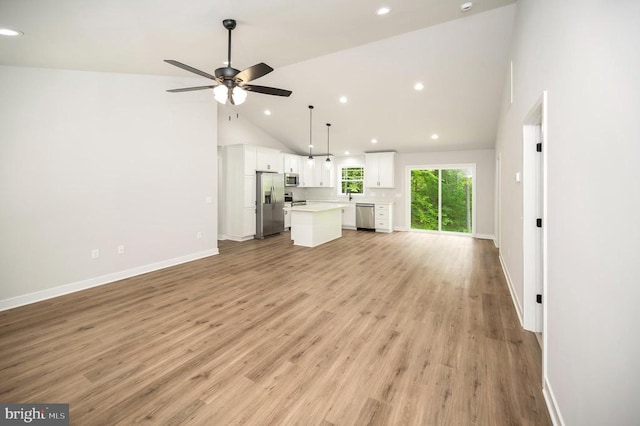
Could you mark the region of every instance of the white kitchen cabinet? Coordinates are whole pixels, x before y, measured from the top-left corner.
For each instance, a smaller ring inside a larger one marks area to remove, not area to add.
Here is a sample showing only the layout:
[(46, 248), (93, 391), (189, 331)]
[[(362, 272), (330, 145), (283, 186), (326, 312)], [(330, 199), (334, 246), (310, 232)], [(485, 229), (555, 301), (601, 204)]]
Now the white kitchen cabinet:
[(244, 183), (243, 196), (244, 200), (243, 205), (244, 208), (250, 207), (255, 208), (256, 204), (256, 178), (255, 174), (251, 175), (244, 175)]
[(301, 157), (297, 155), (291, 154), (283, 154), (283, 172), (286, 173), (300, 174), (300, 167)]
[(256, 147), (256, 166), (254, 171), (282, 172), (282, 163), (280, 159), (280, 151), (273, 149), (260, 147)]
[(242, 222), (242, 240), (252, 239), (256, 233), (256, 210), (255, 206), (253, 207), (243, 209)]
[(365, 153), (365, 186), (373, 188), (394, 188), (394, 174), (395, 152), (380, 152), (378, 153)]
[(334, 187), (333, 170), (333, 162), (331, 162), (331, 167), (329, 168), (326, 167), (326, 156), (318, 156), (313, 159), (315, 160), (313, 168), (313, 187)]
[(238, 155), (240, 155), (240, 150), (242, 151), (243, 161), (236, 161), (237, 165), (244, 163), (244, 175), (255, 175), (256, 167), (256, 147), (250, 146), (241, 145), (234, 149), (238, 149)]
[(355, 204), (350, 204), (342, 208), (342, 227), (349, 229), (356, 229), (356, 209)]
[(299, 187), (313, 187), (314, 185), (315, 159), (310, 165), (308, 158), (303, 158), (301, 161), (301, 169)]
[(256, 188), (256, 147), (241, 145), (224, 146), (224, 173), (225, 197), (222, 206), (225, 210), (225, 225), (223, 234), (229, 239), (237, 241), (252, 239), (255, 234), (256, 218), (255, 214)]
[(333, 164), (329, 170), (325, 165), (326, 156), (315, 156), (313, 161), (310, 163), (307, 158), (302, 160), (302, 172), (300, 175), (300, 187), (334, 187), (333, 170)]
[[(286, 210), (284, 212), (284, 224), (285, 230), (290, 229), (291, 225), (291, 212)], [(285, 203), (285, 208), (287, 205), (287, 203)]]
[(393, 215), (392, 217), (393, 208), (392, 204), (384, 203), (375, 203), (375, 231), (389, 233), (393, 232)]

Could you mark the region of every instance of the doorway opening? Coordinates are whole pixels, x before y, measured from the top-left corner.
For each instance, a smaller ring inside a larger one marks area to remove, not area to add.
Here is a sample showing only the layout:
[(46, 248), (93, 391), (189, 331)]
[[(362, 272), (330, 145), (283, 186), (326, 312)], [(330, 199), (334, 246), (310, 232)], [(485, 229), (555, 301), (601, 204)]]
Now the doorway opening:
[(547, 138), (546, 123), (547, 97), (545, 91), (526, 116), (523, 125), (523, 294), (524, 298), (523, 309), (523, 324), (525, 329), (535, 332), (542, 349), (543, 359), (543, 376), (545, 375), (546, 355), (546, 306), (547, 280), (547, 248), (546, 197), (547, 179), (546, 166)]

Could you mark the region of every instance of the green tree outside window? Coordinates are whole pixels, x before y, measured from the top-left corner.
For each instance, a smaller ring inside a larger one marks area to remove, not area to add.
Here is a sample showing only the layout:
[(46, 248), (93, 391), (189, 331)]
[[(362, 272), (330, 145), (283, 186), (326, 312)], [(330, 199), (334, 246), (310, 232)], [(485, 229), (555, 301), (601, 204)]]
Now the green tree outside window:
[(415, 229), (469, 233), (472, 233), (472, 177), (467, 169), (448, 169), (418, 170), (411, 170), (411, 228)]
[(364, 167), (343, 167), (341, 170), (341, 193), (345, 195), (348, 193), (355, 194), (364, 194)]

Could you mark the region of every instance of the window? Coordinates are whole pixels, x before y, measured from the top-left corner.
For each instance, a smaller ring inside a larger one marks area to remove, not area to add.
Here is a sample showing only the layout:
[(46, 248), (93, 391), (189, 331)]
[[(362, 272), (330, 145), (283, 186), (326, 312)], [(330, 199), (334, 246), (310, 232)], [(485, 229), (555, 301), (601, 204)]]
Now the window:
[(412, 169), (410, 174), (411, 188), (411, 229), (442, 231), (464, 233), (473, 233), (473, 188), (475, 169), (474, 165), (466, 167), (451, 167), (417, 168)]
[(341, 177), (340, 175), (341, 182), (340, 186), (341, 190), (341, 194), (347, 195), (347, 191), (352, 194), (364, 194), (364, 167), (342, 167), (341, 170)]

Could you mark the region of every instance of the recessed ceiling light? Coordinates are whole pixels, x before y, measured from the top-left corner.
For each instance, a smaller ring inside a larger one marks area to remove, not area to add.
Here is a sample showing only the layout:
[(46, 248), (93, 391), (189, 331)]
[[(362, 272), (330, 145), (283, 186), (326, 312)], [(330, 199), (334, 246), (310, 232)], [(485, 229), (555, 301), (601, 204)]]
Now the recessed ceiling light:
[(391, 9), (388, 7), (380, 7), (376, 12), (377, 15), (384, 15), (389, 13)]
[(471, 2), (465, 2), (467, 3), (463, 3), (460, 7), (463, 12), (465, 12), (471, 10), (473, 6), (473, 3)]
[(371, 143), (375, 144), (379, 141), (377, 139), (373, 138), (372, 140), (371, 138)]
[(264, 113), (265, 115), (269, 116), (271, 115), (271, 111), (269, 110), (265, 110)]
[(416, 91), (420, 91), (424, 89), (424, 84), (420, 82), (416, 82), (418, 83), (415, 83), (414, 88)]
[(345, 151), (345, 155), (350, 155), (350, 152), (349, 151)]
[(432, 134), (431, 137), (431, 139), (435, 140), (439, 139), (439, 135), (437, 134)]
[(348, 99), (346, 96), (342, 96), (339, 98), (339, 102), (344, 104), (347, 103)]
[(309, 146), (309, 148), (313, 148), (314, 147), (311, 143)]
[(23, 35), (23, 32), (17, 30), (6, 28), (0, 28), (0, 35), (2, 35), (12, 37), (19, 36)]

